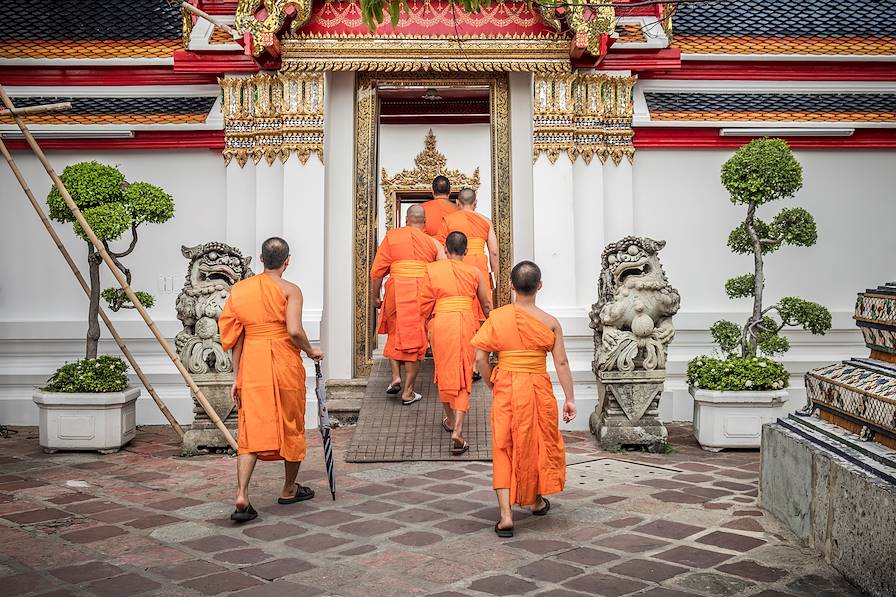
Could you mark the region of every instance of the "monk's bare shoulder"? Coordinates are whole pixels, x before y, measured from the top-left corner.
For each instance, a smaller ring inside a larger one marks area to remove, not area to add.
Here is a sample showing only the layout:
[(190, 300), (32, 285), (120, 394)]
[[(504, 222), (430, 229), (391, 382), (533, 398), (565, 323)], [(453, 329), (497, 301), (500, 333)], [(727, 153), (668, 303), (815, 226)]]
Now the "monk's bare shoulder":
[(293, 297), (296, 298), (301, 298), (302, 294), (300, 288), (295, 284), (281, 278), (277, 279), (278, 284), (286, 297), (289, 298)]

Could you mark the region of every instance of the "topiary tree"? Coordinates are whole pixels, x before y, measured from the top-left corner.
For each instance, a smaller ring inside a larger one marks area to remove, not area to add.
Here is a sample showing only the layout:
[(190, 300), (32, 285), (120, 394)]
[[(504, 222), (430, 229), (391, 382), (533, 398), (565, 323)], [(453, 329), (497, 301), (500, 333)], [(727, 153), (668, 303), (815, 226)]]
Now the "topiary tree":
[(755, 215), (761, 205), (777, 200), (791, 197), (802, 187), (802, 169), (786, 142), (780, 139), (757, 139), (742, 147), (721, 168), (721, 182), (730, 194), (731, 203), (747, 206), (746, 219), (730, 233), (727, 245), (736, 254), (753, 254), (754, 272), (728, 279), (724, 287), (729, 299), (753, 297), (752, 313), (743, 327), (727, 320), (720, 320), (711, 327), (711, 334), (722, 350), (729, 356), (739, 352), (741, 357), (755, 357), (758, 350), (771, 357), (789, 350), (789, 342), (779, 332), (786, 326), (799, 326), (815, 334), (824, 334), (831, 329), (831, 315), (824, 306), (796, 297), (786, 297), (768, 307), (763, 305), (764, 279), (764, 257), (785, 245), (813, 246), (817, 239), (816, 223), (810, 213), (801, 208), (784, 208), (767, 223)]
[[(174, 216), (174, 205), (172, 197), (160, 188), (145, 182), (127, 183), (123, 174), (115, 167), (92, 161), (67, 166), (60, 177), (88, 223), (102, 243), (115, 264), (125, 276), (130, 285), (132, 272), (119, 261), (134, 251), (138, 240), (137, 228), (145, 223), (162, 223)], [(100, 292), (100, 266), (102, 259), (74, 218), (58, 190), (53, 186), (47, 198), (51, 219), (63, 223), (72, 223), (76, 235), (87, 241), (90, 290), (86, 352), (86, 359), (96, 359), (100, 335), (99, 318), (99, 301), (101, 294), (113, 311), (134, 307), (120, 288), (108, 288)], [(108, 243), (119, 239), (130, 229), (130, 240), (125, 250), (113, 251)], [(144, 307), (151, 307), (154, 302), (153, 296), (145, 292), (135, 292)]]

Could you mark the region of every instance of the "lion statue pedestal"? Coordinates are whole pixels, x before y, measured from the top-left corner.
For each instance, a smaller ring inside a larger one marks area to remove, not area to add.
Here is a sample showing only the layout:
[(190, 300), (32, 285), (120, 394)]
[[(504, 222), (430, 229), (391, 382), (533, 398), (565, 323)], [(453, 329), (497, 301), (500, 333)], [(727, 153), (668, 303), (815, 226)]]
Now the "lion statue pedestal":
[[(233, 368), (230, 354), (222, 349), (218, 325), (218, 318), (234, 284), (252, 275), (249, 265), (251, 257), (243, 257), (239, 250), (221, 242), (211, 242), (191, 247), (182, 247), (182, 254), (190, 260), (184, 286), (176, 301), (177, 316), (185, 328), (175, 337), (175, 345), (180, 359), (215, 411), (235, 437), (237, 430), (237, 414), (230, 396), (230, 390), (233, 383)], [(197, 402), (194, 406), (194, 421), (183, 437), (183, 450), (185, 454), (194, 454), (203, 449), (229, 448), (229, 444)]]
[(594, 330), (595, 354), (593, 369), (598, 379), (599, 401), (588, 423), (603, 449), (616, 450), (629, 445), (645, 446), (651, 451), (661, 451), (666, 447), (667, 430), (658, 417), (658, 403), (664, 387), (667, 349), (675, 333), (671, 318), (680, 308), (680, 295), (668, 284), (657, 254), (665, 246), (665, 242), (630, 236), (607, 246), (603, 252), (598, 301), (591, 309), (591, 326)]

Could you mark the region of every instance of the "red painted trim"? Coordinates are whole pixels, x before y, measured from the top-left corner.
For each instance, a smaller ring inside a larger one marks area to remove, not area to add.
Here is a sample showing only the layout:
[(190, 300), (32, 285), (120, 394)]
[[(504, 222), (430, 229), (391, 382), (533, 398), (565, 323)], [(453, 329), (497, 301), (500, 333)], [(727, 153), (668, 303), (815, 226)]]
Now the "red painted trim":
[(6, 66), (0, 66), (0, 84), (22, 86), (129, 86), (138, 85), (192, 85), (215, 84), (216, 78), (213, 74), (193, 73), (177, 73), (169, 66), (58, 67)]
[[(755, 139), (755, 137), (720, 137), (720, 129), (715, 127), (636, 127), (633, 143), (636, 149), (667, 148), (665, 149), (737, 148)], [(857, 129), (850, 137), (784, 137), (793, 149), (896, 149), (896, 129)]]
[[(41, 148), (45, 150), (124, 150), (147, 149), (203, 149), (222, 150), (224, 146), (224, 136), (223, 131), (138, 131), (133, 138), (117, 139), (38, 139)], [(4, 142), (10, 150), (28, 150), (28, 144), (22, 139), (4, 139)]]
[(200, 9), (211, 15), (235, 15), (236, 9), (238, 4), (238, 0), (200, 0), (198, 3)]
[(639, 75), (643, 79), (708, 80), (815, 80), (844, 81), (896, 81), (896, 62), (877, 62), (873, 61), (855, 62), (791, 61), (755, 61), (685, 60), (675, 70), (656, 70)]
[(487, 115), (460, 115), (456, 116), (446, 115), (425, 115), (419, 116), (397, 115), (380, 115), (380, 124), (396, 125), (463, 124), (490, 124), (490, 117)]
[[(174, 53), (174, 71), (178, 73), (206, 74), (213, 73), (219, 74), (226, 73), (254, 73), (259, 71), (263, 66), (241, 51), (230, 52), (196, 51), (179, 50)], [(265, 64), (264, 68), (279, 68), (279, 60), (277, 63)]]
[(596, 66), (593, 57), (589, 60), (572, 60), (573, 66), (577, 68), (597, 68), (601, 70), (630, 70), (634, 71), (657, 70), (670, 70), (680, 68), (681, 64), (679, 48), (666, 48), (664, 49), (630, 50), (620, 49), (611, 49), (599, 62)]

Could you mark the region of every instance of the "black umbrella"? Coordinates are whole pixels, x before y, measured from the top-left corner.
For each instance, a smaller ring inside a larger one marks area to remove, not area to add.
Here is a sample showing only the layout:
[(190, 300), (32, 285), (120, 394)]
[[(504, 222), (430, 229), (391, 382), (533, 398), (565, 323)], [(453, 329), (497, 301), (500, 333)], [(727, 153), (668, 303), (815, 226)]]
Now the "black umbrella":
[(321, 434), (324, 452), (325, 462), (330, 489), (333, 499), (336, 500), (336, 481), (333, 460), (331, 436), (331, 423), (326, 404), (325, 392), (322, 386), (322, 373), (320, 363), (315, 363), (316, 381), (315, 392), (318, 400), (319, 428)]

